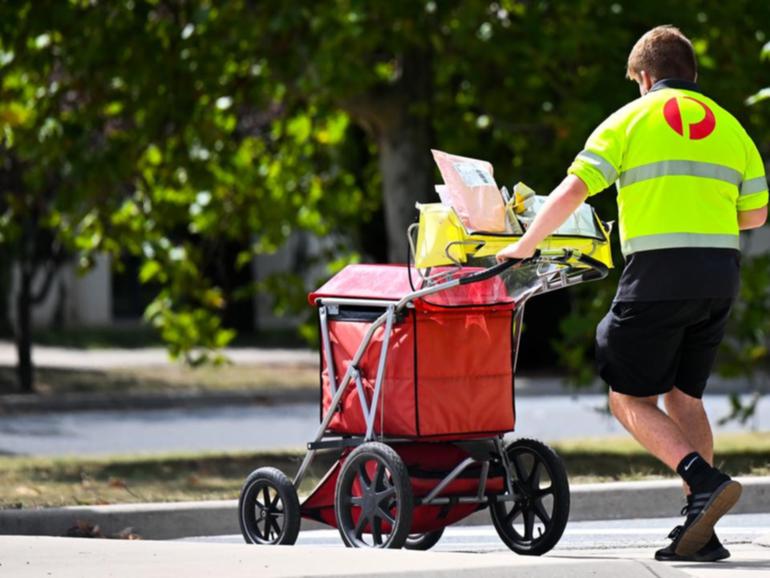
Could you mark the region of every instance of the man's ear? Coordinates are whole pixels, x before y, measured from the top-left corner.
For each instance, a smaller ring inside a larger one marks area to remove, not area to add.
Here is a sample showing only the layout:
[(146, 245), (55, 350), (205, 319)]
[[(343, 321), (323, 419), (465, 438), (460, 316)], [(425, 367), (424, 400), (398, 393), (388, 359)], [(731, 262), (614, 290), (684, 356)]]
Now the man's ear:
[(640, 87), (642, 90), (642, 94), (646, 94), (651, 89), (653, 85), (653, 81), (650, 75), (644, 69), (639, 72), (641, 82), (640, 83)]

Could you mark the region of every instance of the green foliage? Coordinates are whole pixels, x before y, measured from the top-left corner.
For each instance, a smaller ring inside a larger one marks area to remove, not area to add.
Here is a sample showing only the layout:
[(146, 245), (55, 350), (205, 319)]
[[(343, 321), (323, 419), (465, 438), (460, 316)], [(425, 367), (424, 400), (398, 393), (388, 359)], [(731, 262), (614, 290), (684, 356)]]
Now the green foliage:
[(742, 280), (739, 298), (734, 307), (731, 318), (730, 338), (725, 344), (728, 355), (723, 366), (725, 376), (742, 376), (749, 377), (759, 368), (770, 369), (770, 356), (768, 350), (770, 307), (770, 287), (767, 282), (770, 277), (770, 255), (762, 255), (744, 259), (742, 266)]
[(770, 255), (766, 254), (760, 256), (744, 258), (742, 265), (740, 296), (733, 309), (728, 330), (728, 336), (723, 345), (719, 371), (724, 377), (744, 379), (750, 386), (750, 395), (747, 403), (737, 394), (731, 395), (731, 411), (723, 421), (734, 419), (744, 423), (753, 415), (760, 397), (768, 391), (768, 371), (770, 367), (770, 288), (768, 281), (770, 277)]
[[(770, 255), (766, 253), (760, 256), (744, 258), (741, 275), (742, 281), (740, 298), (733, 312), (727, 341), (724, 348), (723, 361), (718, 368), (724, 376), (744, 378), (750, 385), (751, 393), (747, 403), (737, 394), (731, 394), (731, 412), (721, 420), (722, 423), (735, 419), (745, 424), (755, 413), (759, 400), (768, 390), (770, 363), (770, 288), (768, 281), (770, 277)], [(747, 99), (746, 103), (751, 106), (770, 98), (770, 87), (762, 89)], [(770, 60), (770, 41), (761, 48), (760, 59), (764, 61)]]
[[(759, 91), (749, 97), (746, 102), (749, 106), (754, 105), (766, 99), (770, 98), (770, 87), (768, 87), (759, 90)], [(767, 42), (762, 48), (760, 54), (760, 59), (763, 61), (770, 61), (770, 42)]]
[[(643, 31), (671, 19), (671, 3), (585, 0), (578, 2), (339, 0), (324, 2), (141, 0), (42, 2), (25, 1), (0, 5), (0, 243), (7, 255), (18, 256), (29, 243), (23, 232), (34, 228), (39, 264), (51, 262), (55, 247), (63, 247), (87, 269), (96, 251), (141, 257), (140, 280), (160, 289), (146, 316), (170, 344), (172, 353), (198, 361), (234, 336), (220, 321), (225, 306), (266, 288), (278, 295), (277, 308), (290, 313), (304, 306), (304, 289), (296, 276), (277, 276), (261, 286), (231, 287), (215, 277), (211, 270), (247, 267), (253, 255), (277, 249), (298, 229), (338, 243), (322, 260), (366, 258), (382, 254), (381, 226), (383, 151), (391, 147), (386, 128), (406, 119), (416, 125), (425, 120), (426, 140), (443, 149), (493, 161), (501, 185), (523, 180), (545, 194), (558, 181), (592, 129), (608, 114), (637, 96), (636, 87), (623, 78), (628, 50)], [(769, 33), (758, 24), (770, 21), (770, 4), (746, 0), (724, 3), (678, 2), (675, 23), (693, 38), (701, 65), (701, 82), (706, 92), (738, 116), (767, 155), (770, 113), (767, 107), (745, 107), (744, 98), (758, 87), (756, 56)], [(607, 308), (614, 286), (606, 281), (572, 292), (573, 314), (562, 323), (563, 337), (556, 342), (563, 363), (580, 382), (589, 379), (593, 326)], [(609, 191), (592, 200), (605, 220), (615, 217), (614, 196)], [(241, 247), (235, 261), (224, 263), (226, 246)], [(409, 191), (408, 206), (431, 191)]]
[(19, 259), (30, 242), (24, 227), (34, 232), (37, 260), (42, 264), (51, 259), (52, 245), (63, 245), (88, 270), (96, 251), (107, 251), (118, 261), (126, 255), (141, 256), (140, 280), (161, 287), (145, 315), (169, 344), (171, 353), (197, 363), (232, 340), (234, 332), (222, 326), (220, 315), (227, 303), (239, 296), (217, 285), (207, 271), (219, 265), (224, 246), (231, 242), (244, 247), (234, 266), (242, 269), (256, 253), (275, 250), (298, 228), (323, 237), (366, 214), (365, 195), (346, 166), (348, 118), (342, 111), (294, 106), (273, 70), (281, 64), (260, 58), (260, 46), (272, 25), (254, 12), (250, 2), (231, 2), (221, 6), (206, 2), (63, 2), (50, 6), (29, 2), (0, 8), (0, 138), (2, 214), (0, 218), (0, 244)]
[(770, 87), (768, 88), (763, 88), (753, 95), (749, 97), (745, 102), (749, 105), (753, 105), (770, 98)]
[(594, 338), (597, 325), (608, 310), (613, 299), (618, 277), (617, 270), (608, 279), (600, 283), (594, 283), (571, 289), (571, 312), (560, 323), (559, 334), (551, 343), (558, 356), (561, 365), (567, 372), (570, 384), (577, 387), (589, 386), (595, 382), (596, 373), (593, 361)]

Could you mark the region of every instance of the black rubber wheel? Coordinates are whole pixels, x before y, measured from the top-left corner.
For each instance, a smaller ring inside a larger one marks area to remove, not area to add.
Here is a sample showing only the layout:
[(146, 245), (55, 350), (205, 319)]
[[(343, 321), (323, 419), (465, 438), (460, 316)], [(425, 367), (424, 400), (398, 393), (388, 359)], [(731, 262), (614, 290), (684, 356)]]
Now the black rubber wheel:
[(272, 545), (291, 545), (295, 543), (299, 532), (301, 519), (298, 495), (291, 481), (278, 469), (266, 467), (257, 469), (249, 475), (242, 488), (238, 505), (240, 527), (246, 543)]
[(552, 549), (562, 536), (568, 520), (570, 505), (570, 495), (568, 478), (562, 460), (551, 448), (539, 441), (528, 439), (520, 439), (508, 445), (505, 450), (510, 464), (515, 497), (513, 502), (493, 502), (490, 508), (493, 524), (504, 543), (516, 553), (524, 555), (541, 555)]
[(409, 534), (403, 548), (410, 550), (415, 550), (426, 551), (436, 545), (441, 538), (444, 532), (444, 528), (429, 532), (414, 534)]
[(335, 512), (338, 528), (344, 543), (349, 547), (401, 548), (407, 539), (411, 525), (413, 506), (413, 497), (407, 469), (400, 457), (392, 448), (380, 442), (370, 442), (357, 447), (345, 460), (337, 481), (335, 493)]

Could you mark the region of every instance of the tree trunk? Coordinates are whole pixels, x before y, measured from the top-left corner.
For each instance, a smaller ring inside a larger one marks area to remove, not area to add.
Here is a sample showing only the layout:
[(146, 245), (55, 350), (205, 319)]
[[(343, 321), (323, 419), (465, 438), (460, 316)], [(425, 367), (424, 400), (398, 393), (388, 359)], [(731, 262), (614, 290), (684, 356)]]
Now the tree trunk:
[(402, 58), (402, 75), (392, 102), (391, 114), (386, 115), (379, 127), (378, 136), (380, 169), (383, 177), (383, 202), (388, 245), (388, 257), (391, 262), (406, 262), (408, 249), (407, 229), (416, 218), (415, 202), (431, 202), (435, 197), (433, 178), (433, 163), (430, 151), (432, 138), (432, 123), (430, 115), (433, 83), (431, 61), (431, 55), (424, 51), (408, 51)]
[(23, 221), (18, 256), (18, 262), (20, 274), (19, 292), (16, 298), (16, 315), (15, 340), (18, 359), (17, 370), (20, 392), (25, 393), (32, 393), (34, 389), (34, 370), (32, 360), (32, 309), (35, 303), (35, 296), (33, 286), (36, 268), (35, 261), (39, 218), (37, 210), (34, 206)]
[(34, 374), (31, 351), (32, 344), (31, 327), (32, 293), (32, 271), (28, 264), (21, 263), (21, 279), (19, 291), (17, 298), (17, 319), (15, 337), (18, 359), (17, 372), (21, 393), (32, 393), (34, 389)]
[(341, 105), (366, 131), (373, 135), (378, 145), (379, 165), (383, 180), (383, 203), (388, 252), (388, 259), (392, 262), (406, 262), (408, 248), (407, 229), (416, 217), (415, 203), (435, 200), (433, 177), (433, 163), (430, 151), (433, 132), (431, 118), (433, 80), (430, 50), (424, 48), (407, 50), (399, 59), (401, 76), (395, 84), (375, 89), (367, 93), (346, 99)]
[(415, 203), (419, 201), (424, 202), (431, 200), (433, 190), (432, 165), (430, 153), (430, 125), (422, 119), (417, 119), (411, 124), (406, 117), (403, 123), (389, 128), (379, 136), (379, 164), (383, 179), (383, 203), (388, 245), (388, 257), (391, 262), (406, 262), (408, 248), (407, 229), (416, 217)]

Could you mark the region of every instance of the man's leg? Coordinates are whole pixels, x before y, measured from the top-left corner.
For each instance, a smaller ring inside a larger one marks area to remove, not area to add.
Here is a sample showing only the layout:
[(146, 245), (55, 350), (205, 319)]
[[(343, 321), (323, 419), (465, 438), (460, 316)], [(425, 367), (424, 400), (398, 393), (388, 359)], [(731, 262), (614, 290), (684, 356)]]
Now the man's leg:
[[(687, 394), (677, 387), (664, 395), (664, 402), (667, 413), (679, 427), (696, 450), (709, 464), (713, 466), (713, 437), (711, 427), (701, 399)], [(709, 541), (696, 555), (695, 559), (699, 561), (716, 561), (730, 557), (730, 552), (721, 544), (715, 532)], [(656, 552), (656, 560), (674, 561), (680, 558), (675, 555), (675, 541), (672, 544)], [(692, 502), (692, 496), (691, 491), (687, 483), (683, 481), (684, 492), (687, 498), (689, 508)]]
[[(709, 464), (713, 466), (713, 438), (712, 431), (702, 400), (691, 396), (675, 388), (664, 395), (664, 402), (667, 413), (683, 433), (694, 448)], [(685, 494), (690, 494), (689, 487), (684, 482)]]
[(713, 527), (717, 520), (733, 506), (740, 496), (740, 485), (708, 464), (704, 458), (695, 451), (694, 447), (675, 421), (657, 407), (657, 396), (636, 397), (619, 393), (611, 390), (609, 396), (610, 409), (627, 430), (650, 452), (685, 479), (694, 488), (686, 522), (671, 547), (677, 556), (692, 556), (709, 543), (714, 536)]
[(609, 394), (609, 405), (613, 414), (637, 441), (675, 472), (682, 459), (696, 450), (676, 422), (657, 407), (657, 396), (643, 397), (636, 397), (619, 393), (611, 390)]
[(703, 362), (712, 359), (717, 344), (715, 322), (725, 319), (712, 320), (711, 308), (724, 305), (710, 300), (687, 300), (670, 302), (616, 302), (597, 328), (597, 363), (601, 377), (612, 387), (608, 402), (613, 413), (629, 432), (651, 453), (682, 477), (693, 491), (688, 504), (688, 517), (671, 545), (676, 556), (693, 556), (712, 539), (714, 524), (738, 501), (741, 485), (710, 465), (711, 452), (707, 452), (709, 461), (699, 454), (689, 436), (672, 418), (657, 407), (657, 397), (671, 388), (671, 384), (686, 384), (681, 390), (697, 398), (705, 385), (712, 364)]

